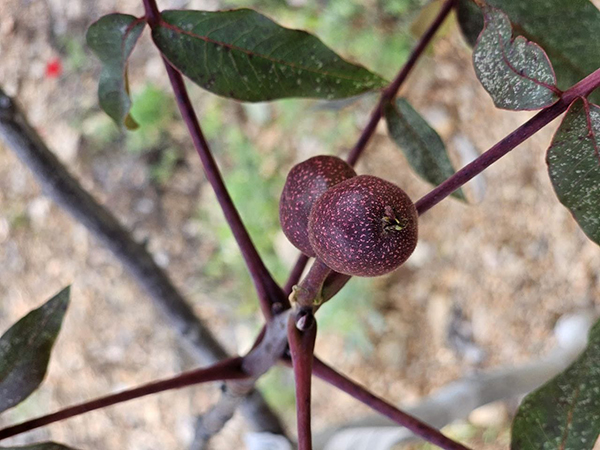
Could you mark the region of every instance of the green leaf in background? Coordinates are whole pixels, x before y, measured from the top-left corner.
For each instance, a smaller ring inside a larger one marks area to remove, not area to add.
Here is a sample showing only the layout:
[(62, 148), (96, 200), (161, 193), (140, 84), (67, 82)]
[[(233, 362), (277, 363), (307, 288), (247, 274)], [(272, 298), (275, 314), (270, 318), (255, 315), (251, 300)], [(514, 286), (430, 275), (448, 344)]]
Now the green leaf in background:
[[(455, 173), (442, 139), (420, 114), (414, 109), (406, 99), (400, 98), (393, 103), (389, 103), (385, 109), (385, 117), (390, 135), (393, 140), (403, 151), (409, 163), (415, 172), (431, 184), (436, 185), (440, 184)], [(463, 192), (460, 189), (451, 194), (460, 200), (466, 200)]]
[(467, 42), (471, 47), (475, 46), (480, 33), (483, 28), (484, 23), (482, 11), (473, 0), (458, 0), (458, 3), (456, 7), (457, 17), (460, 28)]
[(587, 104), (582, 100), (578, 100), (570, 107), (554, 137), (546, 156), (550, 177), (556, 193), (561, 203), (569, 209), (579, 225), (589, 238), (596, 243), (600, 245), (600, 107), (593, 104)]
[(551, 64), (542, 48), (520, 36), (512, 39), (512, 28), (509, 18), (500, 10), (494, 8), (484, 7), (483, 11), (485, 20), (484, 28), (473, 51), (473, 60), (475, 71), (479, 80), (491, 96), (497, 107), (512, 110), (529, 110), (542, 108), (555, 102), (558, 98), (555, 76)]
[(118, 14), (111, 14), (102, 17), (88, 28), (86, 37), (88, 45), (103, 63), (102, 71), (100, 76), (98, 92), (100, 107), (120, 126), (124, 125), (129, 129), (137, 129), (137, 124), (129, 114), (131, 103), (128, 86), (127, 71), (127, 60), (133, 49), (145, 25), (145, 20), (136, 18), (130, 15)]
[(46, 442), (44, 443), (39, 443), (23, 446), (1, 447), (0, 446), (0, 450), (74, 450), (70, 447), (65, 446), (54, 442)]
[[(566, 89), (600, 67), (600, 55), (597, 40), (591, 37), (600, 36), (600, 10), (589, 0), (487, 0), (487, 4), (500, 8), (508, 15), (516, 31), (528, 39), (541, 45), (550, 59), (556, 74), (559, 88)], [(480, 30), (483, 24), (480, 8), (473, 7), (473, 0), (459, 0), (458, 19), (468, 41), (473, 45), (471, 38), (474, 34), (478, 23)], [(594, 102), (600, 101), (600, 91), (591, 97)]]
[(587, 450), (593, 448), (600, 432), (600, 321), (590, 331), (588, 345), (585, 351), (570, 367), (541, 387), (528, 395), (521, 404), (513, 422), (511, 450), (540, 450), (551, 449), (574, 450)]
[(24, 400), (41, 384), (46, 373), (52, 347), (61, 327), (64, 316), (69, 303), (70, 288), (66, 287), (41, 307), (32, 311), (11, 327), (0, 339), (0, 412), (12, 407)]
[(154, 41), (164, 55), (175, 67), (204, 89), (222, 96), (243, 101), (255, 102), (294, 97), (304, 97), (334, 99), (350, 97), (385, 86), (385, 80), (361, 66), (347, 62), (327, 47), (316, 37), (303, 31), (283, 28), (268, 18), (252, 10), (241, 9), (221, 12), (187, 11), (163, 11), (163, 21), (152, 30)]

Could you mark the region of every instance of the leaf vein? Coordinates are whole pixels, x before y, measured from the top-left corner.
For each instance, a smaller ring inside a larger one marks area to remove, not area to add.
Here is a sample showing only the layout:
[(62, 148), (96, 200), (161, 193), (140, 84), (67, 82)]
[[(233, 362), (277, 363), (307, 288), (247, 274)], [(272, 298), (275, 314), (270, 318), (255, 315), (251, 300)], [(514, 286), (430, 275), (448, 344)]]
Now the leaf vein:
[(186, 31), (172, 24), (163, 21), (160, 26), (170, 29), (178, 33), (184, 34), (197, 39), (215, 44), (256, 57), (264, 59), (270, 62), (283, 65), (292, 68), (304, 70), (311, 73), (342, 79), (349, 81), (363, 81), (363, 79), (350, 76), (346, 74), (336, 74), (312, 68), (308, 68), (303, 66), (299, 66), (293, 63), (269, 57), (269, 56), (255, 53), (250, 50), (235, 46), (219, 41), (214, 40), (207, 37), (199, 35), (195, 33)]

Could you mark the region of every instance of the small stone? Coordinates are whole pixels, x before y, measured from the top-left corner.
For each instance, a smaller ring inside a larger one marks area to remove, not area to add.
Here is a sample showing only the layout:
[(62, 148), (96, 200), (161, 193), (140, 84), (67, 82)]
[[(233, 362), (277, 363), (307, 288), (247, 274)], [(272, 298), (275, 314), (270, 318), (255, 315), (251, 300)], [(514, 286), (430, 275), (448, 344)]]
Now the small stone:
[(28, 216), (31, 221), (32, 225), (36, 228), (42, 228), (46, 221), (50, 210), (51, 205), (51, 201), (46, 197), (40, 196), (31, 201), (28, 206), (27, 211)]
[(164, 268), (168, 267), (170, 260), (169, 256), (166, 252), (162, 251), (159, 252), (158, 252), (154, 255), (154, 259), (156, 263), (159, 267)]
[(142, 214), (146, 215), (151, 213), (154, 209), (154, 201), (151, 199), (146, 198), (142, 198), (136, 203), (135, 207), (135, 211), (141, 214)]
[(46, 130), (44, 137), (48, 145), (61, 161), (65, 163), (72, 163), (76, 159), (79, 146), (80, 135), (78, 131), (63, 123), (58, 123), (52, 126), (51, 130)]
[(508, 419), (508, 415), (506, 407), (503, 402), (494, 402), (475, 409), (469, 414), (469, 420), (472, 424), (482, 428), (499, 427), (506, 423)]

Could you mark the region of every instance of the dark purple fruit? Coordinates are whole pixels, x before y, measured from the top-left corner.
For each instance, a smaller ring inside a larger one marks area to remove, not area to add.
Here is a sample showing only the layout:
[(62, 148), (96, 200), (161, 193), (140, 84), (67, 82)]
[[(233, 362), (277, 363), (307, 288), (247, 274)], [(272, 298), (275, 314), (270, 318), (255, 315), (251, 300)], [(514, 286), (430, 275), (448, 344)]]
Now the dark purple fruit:
[(361, 175), (340, 183), (325, 192), (315, 203), (310, 214), (308, 230), (310, 243), (318, 258), (334, 271), (353, 276), (379, 276), (394, 270), (402, 264), (412, 253), (416, 246), (418, 234), (418, 217), (414, 204), (405, 192), (396, 185), (374, 176)]
[(315, 256), (308, 238), (308, 217), (315, 201), (331, 187), (343, 181), (356, 176), (355, 171), (344, 161), (338, 157), (321, 155), (311, 158), (294, 166), (288, 174), (279, 204), (280, 220), (283, 231), (292, 244), (308, 256)]

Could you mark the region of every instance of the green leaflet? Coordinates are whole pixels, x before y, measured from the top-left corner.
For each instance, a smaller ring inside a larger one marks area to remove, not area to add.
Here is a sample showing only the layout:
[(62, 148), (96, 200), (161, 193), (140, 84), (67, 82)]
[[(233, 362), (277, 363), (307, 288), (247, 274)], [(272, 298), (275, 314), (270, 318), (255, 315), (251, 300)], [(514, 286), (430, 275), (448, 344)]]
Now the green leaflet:
[[(516, 33), (542, 46), (549, 58), (556, 74), (559, 89), (565, 90), (592, 72), (600, 66), (600, 53), (597, 40), (589, 37), (600, 36), (600, 10), (589, 0), (486, 0), (489, 5), (500, 9), (508, 15)], [(461, 27), (469, 42), (474, 46), (474, 38), (482, 27), (483, 23), (481, 11), (473, 5), (473, 0), (459, 0), (458, 17)], [(590, 97), (595, 102), (600, 102), (600, 91)]]
[(145, 21), (129, 15), (119, 14), (111, 14), (102, 17), (90, 26), (86, 35), (87, 43), (103, 64), (99, 82), (98, 94), (100, 107), (120, 126), (124, 125), (129, 129), (134, 129), (138, 126), (128, 113), (131, 107), (127, 76), (127, 60), (133, 49), (145, 25)]
[(0, 339), (0, 412), (16, 405), (25, 399), (41, 384), (46, 373), (52, 347), (61, 327), (63, 318), (69, 303), (70, 288), (66, 287), (41, 307), (32, 311), (12, 326)]
[(304, 31), (283, 28), (268, 18), (250, 9), (219, 12), (189, 11), (163, 11), (163, 22), (153, 29), (153, 40), (171, 64), (204, 89), (219, 95), (243, 101), (255, 102), (294, 97), (306, 97), (328, 99), (336, 99), (349, 97), (386, 86), (385, 80), (361, 66), (349, 63), (327, 47), (316, 37)]
[(593, 448), (600, 432), (600, 321), (590, 330), (588, 346), (584, 352), (569, 368), (535, 391), (529, 394), (522, 402), (513, 423), (511, 450), (540, 450), (551, 449), (574, 450), (589, 450)]
[[(406, 99), (400, 98), (393, 103), (389, 103), (385, 109), (385, 117), (390, 135), (396, 144), (401, 148), (414, 171), (428, 182), (434, 185), (440, 184), (455, 173), (443, 141), (436, 132), (410, 104)], [(451, 195), (461, 200), (466, 201), (463, 191), (459, 189)]]
[(579, 225), (589, 238), (596, 243), (600, 245), (600, 153), (599, 148), (600, 126), (600, 107), (590, 103), (587, 108), (581, 99), (572, 104), (555, 135), (546, 156), (550, 178), (556, 193), (561, 203), (569, 209)]
[(477, 76), (484, 87), (488, 91), (497, 107), (512, 110), (526, 110), (539, 109), (552, 104), (558, 99), (555, 76), (551, 64), (542, 48), (520, 36), (512, 39), (512, 28), (509, 18), (501, 11), (494, 8), (483, 8), (485, 24), (473, 52), (473, 62)]

